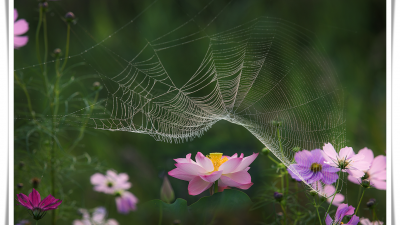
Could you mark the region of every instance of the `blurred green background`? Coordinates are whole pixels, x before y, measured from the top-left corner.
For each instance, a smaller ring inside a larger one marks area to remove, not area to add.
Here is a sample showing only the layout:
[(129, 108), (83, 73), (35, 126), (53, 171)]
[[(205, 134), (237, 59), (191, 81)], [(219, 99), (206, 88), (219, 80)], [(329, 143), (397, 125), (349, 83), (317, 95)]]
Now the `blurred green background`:
[[(222, 1), (214, 0), (196, 20), (198, 26), (203, 27), (220, 12), (217, 18), (208, 29), (210, 33), (215, 32), (244, 23), (260, 16), (276, 17), (292, 22), (314, 33), (326, 52), (326, 56), (331, 62), (345, 91), (346, 136), (347, 142), (356, 152), (362, 148), (367, 147), (373, 150), (375, 155), (385, 155), (386, 145), (386, 26), (385, 1), (374, 0), (364, 1), (277, 1)], [(131, 191), (139, 198), (140, 203), (159, 198), (163, 175), (174, 168), (174, 158), (184, 157), (188, 153), (194, 154), (199, 151), (204, 153), (219, 152), (229, 155), (242, 152), (246, 155), (262, 150), (263, 145), (244, 128), (221, 120), (202, 136), (191, 141), (178, 144), (158, 142), (148, 135), (125, 132), (111, 132), (89, 129), (78, 147), (71, 152), (60, 152), (58, 156), (69, 155), (79, 156), (86, 152), (93, 158), (92, 165), (75, 165), (61, 183), (69, 201), (74, 202), (76, 207), (92, 208), (106, 205), (110, 218), (116, 218), (121, 224), (133, 224), (133, 221), (140, 221), (140, 215), (133, 213), (122, 215), (117, 213), (113, 198), (93, 191), (89, 178), (93, 173), (110, 169), (129, 174), (132, 185)], [(128, 31), (122, 31), (126, 36), (111, 37), (107, 42), (111, 52), (104, 56), (76, 56), (70, 60), (70, 64), (84, 62), (86, 57), (95, 57), (98, 65), (86, 65), (64, 80), (91, 73), (109, 60), (114, 60), (115, 53), (129, 59), (133, 58), (141, 48), (145, 39), (151, 40), (175, 28), (180, 22), (189, 20), (204, 8), (210, 2), (202, 1), (194, 1), (158, 0), (149, 10), (144, 11), (153, 1), (137, 1), (70, 0), (66, 1), (49, 1), (48, 23), (49, 43), (49, 52), (56, 48), (65, 49), (66, 24), (62, 19), (66, 12), (71, 11), (78, 17), (77, 24), (72, 26), (70, 55), (79, 54), (95, 45), (119, 29), (142, 12), (139, 18), (132, 23)], [(40, 177), (44, 181), (47, 167), (39, 166), (42, 161), (32, 159), (40, 151), (42, 144), (30, 143), (32, 151), (26, 154), (26, 132), (16, 132), (15, 155), (15, 184), (22, 182), (26, 185), (20, 190), (16, 188), (16, 193), (29, 191), (31, 177)], [(20, 17), (28, 21), (30, 28), (27, 34), (30, 38), (27, 45), (15, 51), (15, 68), (17, 69), (37, 64), (34, 39), (36, 26), (38, 21), (38, 1), (19, 0), (14, 3)], [(254, 185), (246, 193), (252, 198), (257, 196), (273, 178), (264, 174), (272, 165), (271, 161), (260, 155), (251, 166), (250, 172)], [(16, 130), (25, 123), (26, 99), (20, 87), (15, 84), (15, 118)], [(189, 196), (187, 190), (187, 182), (170, 177), (170, 181), (177, 197), (185, 199), (191, 204), (209, 192), (197, 196)], [(380, 206), (378, 214), (382, 221), (385, 216), (386, 192), (373, 189), (366, 191), (362, 205), (370, 198), (376, 198)], [(41, 112), (45, 107), (44, 95), (34, 88), (29, 89), (35, 112)], [(348, 182), (343, 188), (348, 204), (356, 205), (357, 201), (358, 186)], [(16, 72), (28, 83), (34, 84), (39, 75), (35, 67)], [(187, 76), (186, 71), (197, 68), (197, 64), (180, 58), (175, 59), (182, 65), (182, 72), (174, 77), (178, 81), (180, 76)], [(89, 99), (93, 97), (91, 86), (93, 79), (74, 88)], [(29, 217), (27, 212), (16, 205), (15, 221)], [(73, 219), (80, 219), (79, 214), (69, 214), (68, 218), (61, 219), (58, 224), (71, 224)], [(361, 215), (370, 218), (369, 211), (361, 208)], [(71, 129), (63, 135), (76, 135), (76, 130)], [(25, 161), (24, 169), (19, 169), (19, 161)], [(95, 161), (101, 166), (92, 167)], [(34, 167), (44, 168), (40, 171)], [(203, 46), (198, 46), (201, 52)], [(199, 27), (190, 27), (195, 30)]]

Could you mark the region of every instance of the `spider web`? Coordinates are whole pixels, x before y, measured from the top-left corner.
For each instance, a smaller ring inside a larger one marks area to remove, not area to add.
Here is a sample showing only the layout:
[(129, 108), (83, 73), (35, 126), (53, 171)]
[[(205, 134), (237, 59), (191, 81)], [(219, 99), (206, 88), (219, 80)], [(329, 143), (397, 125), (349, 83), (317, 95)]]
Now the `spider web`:
[[(136, 18), (153, 7), (154, 3), (125, 25), (101, 41), (84, 51), (69, 57), (84, 60), (102, 81), (104, 99), (97, 102), (93, 114), (84, 114), (90, 106), (59, 116), (59, 124), (78, 125), (85, 123), (88, 128), (113, 131), (123, 131), (147, 134), (159, 141), (174, 142), (184, 142), (200, 136), (221, 119), (243, 126), (262, 142), (286, 167), (294, 162), (294, 147), (311, 150), (318, 148), (329, 142), (336, 148), (345, 147), (345, 126), (343, 94), (334, 70), (325, 56), (324, 51), (313, 34), (305, 29), (289, 22), (277, 18), (265, 17), (258, 17), (248, 22), (235, 25), (227, 29), (218, 29), (214, 32), (207, 30), (225, 8), (224, 7), (210, 20), (202, 26), (198, 22), (201, 15), (213, 2), (212, 0), (196, 15), (153, 38), (142, 38), (137, 42), (118, 42), (119, 38), (124, 39), (138, 36), (135, 27)], [(177, 65), (184, 69), (186, 54), (198, 55), (201, 59), (193, 72), (185, 76), (186, 80), (174, 79), (174, 74), (180, 73), (179, 69), (169, 69), (167, 65), (172, 61), (177, 61)], [(134, 51), (126, 53), (127, 45), (140, 46)], [(200, 51), (178, 53), (189, 46)], [(108, 59), (106, 64), (98, 64), (103, 58)], [(293, 172), (303, 179), (297, 171)]]

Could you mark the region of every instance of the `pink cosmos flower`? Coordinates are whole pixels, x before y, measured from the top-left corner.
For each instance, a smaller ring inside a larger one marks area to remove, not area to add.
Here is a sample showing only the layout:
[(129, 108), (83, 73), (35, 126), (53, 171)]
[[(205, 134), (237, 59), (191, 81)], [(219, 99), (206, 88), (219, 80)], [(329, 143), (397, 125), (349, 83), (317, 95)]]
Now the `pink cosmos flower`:
[(346, 204), (343, 204), (339, 205), (335, 216), (335, 220), (332, 219), (329, 214), (326, 217), (326, 221), (325, 219), (326, 225), (334, 225), (338, 224), (349, 225), (357, 225), (359, 221), (359, 217), (358, 217), (355, 215), (352, 216), (350, 220), (347, 224), (342, 223), (343, 217), (347, 215), (351, 215), (355, 212), (354, 211), (355, 208)]
[(94, 188), (95, 191), (102, 192), (108, 194), (114, 194), (118, 191), (122, 190), (126, 190), (130, 188), (132, 183), (128, 182), (129, 177), (126, 173), (122, 173), (118, 174), (111, 170), (108, 170), (105, 175), (98, 173), (92, 175), (90, 179), (92, 184), (95, 185)]
[(55, 199), (52, 195), (48, 195), (47, 197), (42, 200), (41, 199), (39, 192), (38, 192), (33, 188), (32, 192), (29, 195), (29, 197), (21, 193), (17, 195), (19, 203), (23, 206), (30, 210), (32, 215), (35, 220), (39, 220), (44, 217), (47, 211), (57, 209), (57, 208), (62, 202), (63, 201), (59, 199)]
[(360, 184), (362, 179), (368, 179), (370, 182), (371, 186), (381, 190), (386, 190), (386, 156), (380, 155), (374, 158), (374, 156), (373, 151), (367, 148), (364, 148), (360, 150), (358, 154), (364, 155), (364, 161), (365, 161), (371, 164), (371, 166), (369, 170), (365, 170), (365, 175), (361, 178), (357, 178), (353, 176), (348, 176), (349, 181), (354, 182), (352, 183)]
[[(336, 189), (335, 188), (333, 185), (329, 185), (321, 186), (323, 185), (319, 182), (316, 184), (311, 185), (317, 190), (319, 195), (324, 197), (326, 198), (328, 203), (330, 203), (331, 202)], [(337, 193), (332, 203), (333, 205), (338, 206), (343, 202), (345, 198), (343, 194)]]
[(363, 160), (365, 155), (359, 154), (355, 154), (352, 148), (348, 147), (342, 148), (338, 154), (330, 143), (328, 143), (323, 146), (323, 150), (325, 154), (325, 163), (338, 168), (342, 169), (343, 172), (347, 172), (348, 174), (357, 178), (364, 176), (364, 171), (368, 170), (370, 166), (370, 163)]
[(89, 212), (85, 209), (79, 209), (80, 213), (82, 213), (83, 219), (81, 220), (75, 220), (73, 221), (73, 225), (119, 225), (119, 223), (114, 219), (110, 219), (106, 220), (107, 211), (106, 210), (104, 207), (96, 207), (92, 215), (92, 217), (90, 217)]
[(124, 214), (128, 214), (130, 210), (131, 211), (135, 211), (136, 209), (136, 204), (138, 203), (138, 199), (131, 193), (127, 191), (123, 191), (123, 192), (117, 194), (116, 201), (117, 208), (118, 212)]
[(218, 181), (218, 186), (224, 188), (231, 187), (235, 187), (246, 190), (252, 186), (251, 177), (247, 171), (250, 169), (249, 165), (253, 162), (258, 155), (258, 153), (254, 153), (250, 156), (244, 158), (242, 153), (239, 158), (236, 153), (231, 157), (222, 155), (222, 153), (212, 153), (206, 157), (200, 152), (198, 152), (195, 158), (196, 162), (191, 159), (191, 154), (187, 154), (186, 158), (179, 158), (174, 160), (178, 163), (175, 164), (176, 168), (168, 172), (169, 175), (178, 179), (189, 181), (188, 191), (190, 195), (197, 195), (211, 187), (214, 182)]
[(361, 218), (360, 221), (361, 225), (383, 225), (383, 222), (381, 221), (375, 221), (371, 222), (369, 219), (365, 218)]
[(18, 36), (27, 32), (29, 28), (29, 26), (25, 19), (21, 19), (17, 21), (16, 20), (18, 17), (18, 13), (16, 9), (14, 9), (14, 49), (20, 48), (21, 47), (27, 44), (28, 40), (28, 37), (26, 36)]

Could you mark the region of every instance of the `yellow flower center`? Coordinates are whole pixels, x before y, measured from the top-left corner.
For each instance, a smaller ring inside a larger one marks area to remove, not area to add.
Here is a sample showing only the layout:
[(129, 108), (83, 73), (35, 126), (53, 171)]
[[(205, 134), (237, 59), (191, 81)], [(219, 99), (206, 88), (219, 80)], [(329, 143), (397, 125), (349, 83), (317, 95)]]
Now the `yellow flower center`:
[(212, 161), (214, 167), (214, 171), (212, 172), (218, 171), (219, 167), (224, 163), (229, 160), (228, 159), (227, 157), (222, 157), (223, 153), (210, 153), (210, 154), (206, 156)]

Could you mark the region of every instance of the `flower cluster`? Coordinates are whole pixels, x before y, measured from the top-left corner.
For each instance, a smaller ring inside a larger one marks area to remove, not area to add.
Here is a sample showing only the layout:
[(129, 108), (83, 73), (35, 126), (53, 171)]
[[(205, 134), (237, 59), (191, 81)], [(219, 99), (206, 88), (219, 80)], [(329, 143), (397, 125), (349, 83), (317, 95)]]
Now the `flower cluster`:
[(114, 219), (110, 219), (106, 220), (107, 211), (106, 210), (104, 207), (97, 207), (98, 208), (95, 208), (93, 214), (92, 212), (92, 217), (90, 217), (88, 210), (84, 209), (79, 209), (79, 211), (82, 215), (82, 220), (75, 220), (73, 221), (73, 225), (119, 225), (119, 223)]
[(178, 179), (189, 181), (188, 191), (190, 195), (198, 195), (211, 187), (215, 181), (218, 183), (219, 188), (224, 189), (228, 187), (234, 187), (246, 190), (252, 186), (251, 177), (247, 171), (250, 169), (249, 165), (253, 162), (258, 155), (258, 153), (254, 153), (246, 158), (242, 153), (239, 157), (236, 153), (230, 157), (229, 156), (225, 156), (221, 153), (212, 153), (206, 157), (200, 152), (198, 152), (194, 162), (191, 158), (191, 154), (187, 154), (185, 158), (179, 158), (174, 160), (178, 163), (175, 164), (176, 168), (168, 172), (169, 175)]
[(131, 182), (128, 182), (129, 178), (128, 174), (122, 173), (118, 174), (111, 170), (108, 170), (105, 175), (98, 173), (92, 175), (90, 179), (95, 191), (113, 195), (116, 197), (116, 202), (117, 210), (121, 213), (126, 214), (130, 211), (135, 211), (138, 200), (131, 192), (127, 191), (131, 186)]

